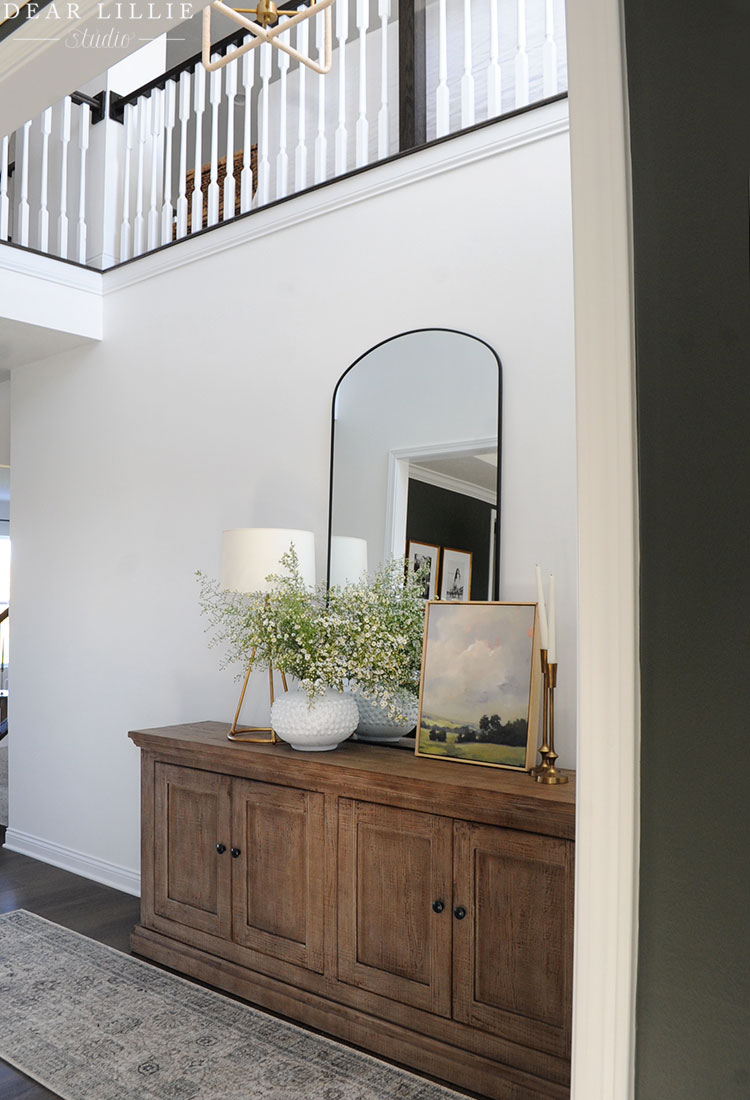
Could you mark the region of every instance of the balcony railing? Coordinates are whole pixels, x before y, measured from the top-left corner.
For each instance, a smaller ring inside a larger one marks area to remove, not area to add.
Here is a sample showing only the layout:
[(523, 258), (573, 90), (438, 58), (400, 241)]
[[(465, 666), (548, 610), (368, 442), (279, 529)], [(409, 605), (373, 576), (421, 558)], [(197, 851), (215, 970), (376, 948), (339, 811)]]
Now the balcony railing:
[[(98, 268), (108, 268), (336, 178), (564, 93), (567, 87), (563, 0), (429, 0), (424, 6), (408, 0), (337, 0), (335, 7), (333, 65), (327, 76), (317, 76), (266, 43), (209, 75), (196, 55), (126, 96), (88, 97), (75, 92), (0, 141), (0, 240)], [(322, 50), (323, 14), (287, 32), (293, 45), (304, 53)], [(245, 40), (242, 31), (213, 46), (215, 57)]]

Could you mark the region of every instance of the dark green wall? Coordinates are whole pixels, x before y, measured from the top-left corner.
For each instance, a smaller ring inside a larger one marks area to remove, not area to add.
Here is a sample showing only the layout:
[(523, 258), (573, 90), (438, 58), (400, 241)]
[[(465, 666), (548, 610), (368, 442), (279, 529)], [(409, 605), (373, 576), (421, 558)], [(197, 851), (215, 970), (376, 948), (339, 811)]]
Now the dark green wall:
[[(492, 599), (492, 593), (488, 592), (489, 576), (491, 528), (493, 507), (486, 502), (411, 478), (409, 484), (406, 529), (407, 542), (414, 540), (442, 547), (472, 552), (471, 591), (469, 598), (473, 600)], [(441, 592), (443, 559), (442, 552), (440, 557), (437, 595)]]
[(750, 304), (748, 188), (750, 165), (750, 0), (624, 0), (632, 148), (641, 540), (642, 816), (636, 1072), (638, 1100), (748, 1100), (750, 1094), (750, 672)]

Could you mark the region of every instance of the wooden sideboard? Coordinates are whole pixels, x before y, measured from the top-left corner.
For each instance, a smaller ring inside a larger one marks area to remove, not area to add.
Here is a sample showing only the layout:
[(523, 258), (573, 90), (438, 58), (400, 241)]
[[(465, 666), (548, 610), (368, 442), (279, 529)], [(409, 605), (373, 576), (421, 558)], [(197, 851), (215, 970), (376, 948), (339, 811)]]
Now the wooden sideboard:
[(229, 743), (224, 723), (206, 722), (130, 732), (142, 752), (142, 917), (131, 938), (132, 951), (399, 1063), (498, 1100), (564, 1100), (569, 1094), (573, 920), (574, 783), (546, 788), (517, 773), (419, 758), (401, 749), (348, 742), (331, 752), (308, 754), (280, 745)]

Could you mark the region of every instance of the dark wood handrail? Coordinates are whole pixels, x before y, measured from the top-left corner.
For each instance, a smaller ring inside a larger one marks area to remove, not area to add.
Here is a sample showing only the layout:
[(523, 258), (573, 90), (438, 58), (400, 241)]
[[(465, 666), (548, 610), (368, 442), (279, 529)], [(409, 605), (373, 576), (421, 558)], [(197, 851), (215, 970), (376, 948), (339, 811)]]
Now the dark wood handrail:
[[(110, 92), (109, 116), (115, 121), (123, 123), (125, 107), (129, 104), (134, 104), (139, 98), (150, 95), (154, 89), (164, 89), (168, 81), (178, 81), (181, 74), (187, 71), (193, 71), (202, 58), (202, 52), (199, 52), (123, 97)], [(242, 27), (211, 46), (211, 55), (224, 56), (230, 47), (240, 44), (251, 33)], [(297, 0), (285, 0), (277, 5), (279, 12), (296, 13)]]
[(0, 624), (6, 620), (9, 616), (9, 607), (6, 607), (0, 614)]

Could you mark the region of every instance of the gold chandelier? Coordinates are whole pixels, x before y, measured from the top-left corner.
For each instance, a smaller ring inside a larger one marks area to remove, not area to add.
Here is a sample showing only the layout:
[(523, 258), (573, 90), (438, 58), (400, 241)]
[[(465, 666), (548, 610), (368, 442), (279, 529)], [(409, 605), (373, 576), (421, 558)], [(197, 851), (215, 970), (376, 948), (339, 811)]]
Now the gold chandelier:
[[(212, 72), (225, 66), (240, 56), (265, 42), (280, 49), (316, 73), (323, 75), (330, 71), (332, 52), (332, 29), (331, 6), (335, 0), (311, 0), (308, 6), (295, 12), (279, 23), (279, 10), (274, 0), (259, 0), (256, 9), (237, 9), (230, 7), (221, 0), (213, 0), (203, 10), (202, 43), (202, 63), (207, 71)], [(279, 36), (296, 25), (315, 16), (324, 11), (324, 38), (322, 62), (300, 52)], [(212, 9), (224, 15), (251, 33), (253, 38), (221, 57), (211, 61), (211, 15)], [(256, 21), (249, 20), (248, 15), (256, 15)]]

